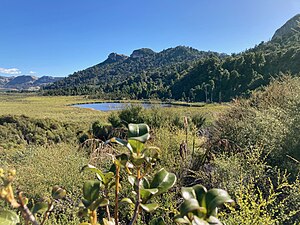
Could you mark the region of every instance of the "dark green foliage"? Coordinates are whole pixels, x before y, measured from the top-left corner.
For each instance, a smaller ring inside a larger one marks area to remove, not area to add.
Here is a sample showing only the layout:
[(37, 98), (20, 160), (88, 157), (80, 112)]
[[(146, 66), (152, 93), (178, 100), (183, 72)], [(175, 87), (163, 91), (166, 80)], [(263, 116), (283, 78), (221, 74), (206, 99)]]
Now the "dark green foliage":
[(116, 113), (114, 113), (114, 112), (110, 114), (108, 118), (108, 122), (112, 124), (111, 125), (115, 128), (120, 127), (121, 125), (121, 121), (119, 117)]
[(221, 189), (212, 189), (208, 191), (204, 186), (200, 185), (196, 185), (192, 187), (183, 187), (181, 190), (182, 196), (184, 200), (180, 207), (180, 215), (175, 218), (175, 222), (182, 224), (199, 224), (204, 225), (217, 224), (221, 225), (221, 223), (217, 217), (217, 208), (225, 203), (229, 203), (233, 202), (233, 201), (226, 191)]
[(197, 129), (199, 129), (205, 124), (206, 118), (206, 117), (201, 114), (197, 114), (192, 116), (192, 121), (194, 125), (195, 125)]
[(65, 142), (69, 142), (74, 141), (75, 128), (72, 125), (66, 124), (49, 119), (36, 119), (25, 116), (13, 116), (10, 115), (6, 116), (0, 116), (0, 146), (11, 148), (29, 144), (33, 144), (42, 145), (56, 143)]
[(87, 140), (89, 139), (89, 135), (85, 133), (82, 134), (78, 137), (79, 143), (83, 143)]
[(108, 140), (112, 132), (112, 128), (111, 126), (102, 124), (100, 121), (97, 121), (92, 124), (92, 128), (93, 136), (96, 138), (103, 140), (103, 141)]
[(219, 57), (220, 54), (213, 52), (206, 52), (183, 46), (179, 46), (175, 48), (170, 48), (157, 53), (149, 49), (145, 49), (135, 50), (130, 57), (126, 57), (115, 54), (111, 54), (107, 60), (99, 64), (85, 70), (79, 71), (62, 80), (55, 83), (45, 88), (45, 94), (54, 95), (75, 95), (86, 94), (108, 99), (113, 98), (118, 99), (123, 98), (136, 99), (163, 98), (168, 99), (172, 98), (172, 94), (168, 89), (198, 60), (212, 55)]
[(298, 138), (300, 123), (299, 114), (300, 96), (300, 82), (299, 78), (293, 78), (287, 77), (280, 81), (275, 81), (264, 91), (255, 92), (249, 100), (242, 100), (236, 103), (229, 112), (219, 119), (214, 129), (211, 133), (213, 134), (213, 148), (217, 151), (232, 151), (236, 152), (256, 146), (262, 148), (269, 164), (278, 166), (284, 169), (288, 169), (295, 176), (299, 168), (299, 164), (295, 161), (300, 161), (299, 148), (300, 143)]
[(142, 111), (143, 113), (143, 107), (140, 105), (131, 105), (133, 104), (129, 105), (119, 113), (119, 117), (121, 121), (121, 123), (125, 125), (126, 126), (130, 123), (140, 123), (144, 122), (143, 116)]

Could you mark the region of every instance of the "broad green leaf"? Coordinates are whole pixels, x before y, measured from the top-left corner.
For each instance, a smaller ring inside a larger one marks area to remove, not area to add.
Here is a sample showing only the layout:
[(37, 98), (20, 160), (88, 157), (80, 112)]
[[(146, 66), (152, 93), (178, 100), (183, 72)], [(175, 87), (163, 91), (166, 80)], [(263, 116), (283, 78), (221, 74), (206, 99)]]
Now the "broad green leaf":
[(187, 217), (186, 216), (182, 217), (179, 215), (175, 217), (174, 220), (176, 223), (185, 224), (189, 224), (190, 225), (191, 223)]
[(210, 224), (206, 221), (196, 216), (194, 216), (192, 223), (192, 225), (208, 225)]
[(225, 203), (233, 202), (233, 201), (229, 195), (225, 190), (219, 189), (212, 189), (207, 192), (204, 201), (205, 199), (205, 207), (206, 205), (208, 215), (212, 215), (210, 214), (219, 206)]
[(190, 199), (194, 199), (192, 198), (196, 199), (196, 194), (194, 189), (192, 188), (194, 187), (182, 187), (181, 190), (182, 196), (185, 200)]
[(52, 190), (52, 197), (55, 199), (63, 199), (66, 195), (66, 190), (62, 188), (57, 185), (55, 185)]
[(214, 225), (222, 225), (222, 224), (219, 219), (213, 216), (210, 216), (207, 220), (208, 223)]
[(15, 224), (20, 223), (20, 221), (19, 217), (15, 212), (7, 210), (0, 210), (0, 225), (17, 225)]
[(194, 189), (196, 196), (197, 199), (200, 205), (203, 206), (202, 203), (205, 196), (207, 192), (207, 189), (203, 186), (199, 184), (195, 185), (192, 188)]
[(189, 199), (188, 199), (183, 202), (180, 207), (180, 212), (181, 216), (185, 216), (186, 215), (190, 212), (195, 212), (193, 211), (201, 210), (201, 208), (197, 200), (193, 198)]
[(149, 133), (150, 129), (148, 125), (146, 124), (129, 124), (128, 127), (128, 135), (129, 139), (136, 140), (141, 142), (144, 143), (150, 138), (150, 134)]
[(133, 139), (128, 139), (128, 141), (133, 150), (132, 154), (133, 153), (138, 153), (140, 154), (144, 148), (144, 143), (141, 142), (137, 140)]
[(97, 177), (100, 181), (103, 181), (104, 177), (104, 175), (101, 170), (94, 166), (90, 164), (89, 164), (85, 166), (80, 170), (83, 171), (88, 171), (95, 172)]
[(128, 138), (128, 140), (134, 140), (138, 141), (142, 143), (145, 143), (148, 139), (149, 141), (150, 135), (148, 132), (147, 134), (141, 135), (143, 136), (135, 137)]
[(133, 150), (130, 144), (126, 141), (119, 138), (111, 138), (111, 139), (105, 142), (105, 144), (110, 143), (108, 142), (115, 143), (116, 143), (125, 147), (131, 151), (129, 152), (133, 152)]
[(94, 181), (90, 180), (90, 181), (85, 182), (83, 186), (83, 195), (85, 199), (91, 202), (95, 201), (99, 196), (100, 186), (100, 182), (98, 181)]
[(103, 176), (103, 181), (104, 185), (106, 185), (112, 181), (114, 176), (114, 173), (112, 172), (106, 172), (108, 173), (104, 173)]
[(157, 188), (159, 191), (154, 195), (158, 195), (165, 192), (172, 187), (173, 187), (176, 181), (176, 175), (168, 172), (163, 168), (160, 170), (155, 174), (150, 186), (150, 188)]
[(106, 198), (100, 198), (96, 200), (89, 206), (89, 209), (93, 211), (94, 210), (98, 208), (99, 207), (103, 207), (109, 204), (109, 200)]
[(135, 183), (136, 177), (129, 175), (128, 178), (129, 183), (134, 187)]
[(128, 203), (129, 204), (134, 205), (133, 201), (129, 198), (123, 198), (120, 202), (124, 203)]
[(82, 202), (85, 207), (89, 207), (91, 203), (91, 202), (85, 199), (82, 199)]
[[(139, 185), (141, 189), (149, 189), (150, 187), (150, 185), (148, 179), (145, 177), (141, 179), (140, 184), (141, 185)], [(128, 178), (129, 183), (132, 185), (133, 188), (136, 184), (136, 177), (135, 177), (131, 175), (129, 175)]]
[(148, 200), (150, 196), (155, 194), (159, 191), (158, 190), (157, 188), (153, 188), (151, 189), (140, 189), (141, 200), (142, 199), (144, 201)]
[(35, 204), (34, 205), (31, 211), (32, 211), (32, 214), (41, 213), (43, 213), (47, 211), (48, 207), (48, 203), (44, 202), (39, 202)]
[(150, 212), (154, 211), (155, 210), (159, 207), (159, 204), (155, 203), (152, 203), (148, 204), (140, 204), (140, 205), (145, 211)]
[(150, 184), (147, 178), (145, 176), (141, 181), (141, 186), (140, 187), (144, 189), (149, 189), (150, 188)]
[(134, 166), (138, 166), (142, 165), (145, 161), (145, 158), (143, 154), (137, 155), (139, 154), (133, 153), (132, 152), (131, 159), (132, 163)]
[(150, 222), (150, 225), (166, 225), (166, 224), (163, 218), (161, 217), (159, 217), (155, 219)]

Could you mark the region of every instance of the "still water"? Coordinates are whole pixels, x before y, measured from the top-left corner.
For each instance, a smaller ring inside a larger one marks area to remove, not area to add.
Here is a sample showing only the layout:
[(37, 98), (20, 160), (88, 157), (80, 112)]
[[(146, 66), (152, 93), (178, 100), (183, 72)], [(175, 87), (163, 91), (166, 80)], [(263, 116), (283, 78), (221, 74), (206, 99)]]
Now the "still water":
[[(81, 104), (73, 105), (73, 106), (82, 108), (86, 108), (103, 111), (107, 111), (120, 110), (125, 108), (130, 105), (129, 103), (116, 103), (106, 102), (104, 103), (97, 103), (85, 104)], [(130, 104), (132, 105), (140, 105), (144, 107), (144, 108), (159, 107), (173, 107), (173, 105), (169, 104), (159, 104), (141, 103), (143, 104)]]

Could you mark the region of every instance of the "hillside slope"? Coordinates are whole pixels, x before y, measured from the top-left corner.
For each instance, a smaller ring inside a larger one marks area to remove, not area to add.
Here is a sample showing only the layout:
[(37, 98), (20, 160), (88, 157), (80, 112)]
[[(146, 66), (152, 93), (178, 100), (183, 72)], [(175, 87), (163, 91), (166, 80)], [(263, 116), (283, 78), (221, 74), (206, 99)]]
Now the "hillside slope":
[[(150, 49), (144, 48), (136, 50), (129, 56), (122, 55), (115, 53), (111, 53), (105, 61), (96, 65), (81, 71), (76, 72), (62, 80), (55, 83), (45, 88), (48, 94), (65, 94), (69, 95), (78, 94), (103, 94), (107, 95), (109, 93), (113, 96), (139, 98), (146, 98), (164, 95), (166, 89), (182, 76), (185, 71), (192, 67), (195, 63), (201, 59), (212, 55), (220, 58), (224, 55), (212, 52), (199, 51), (189, 47), (179, 46), (174, 48), (170, 48), (157, 53)], [(147, 86), (138, 84), (140, 80), (147, 82)]]

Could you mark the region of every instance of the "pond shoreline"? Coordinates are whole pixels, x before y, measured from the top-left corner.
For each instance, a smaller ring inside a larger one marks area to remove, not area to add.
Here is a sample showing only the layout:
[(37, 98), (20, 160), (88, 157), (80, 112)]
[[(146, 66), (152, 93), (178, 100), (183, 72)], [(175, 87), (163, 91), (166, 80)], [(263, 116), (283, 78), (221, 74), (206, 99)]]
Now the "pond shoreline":
[(80, 105), (93, 104), (112, 103), (131, 104), (141, 104), (157, 105), (168, 105), (173, 106), (192, 107), (203, 107), (207, 105), (207, 103), (201, 102), (195, 102), (191, 103), (185, 102), (170, 102), (152, 101), (144, 101), (134, 100), (130, 101), (122, 100), (111, 100), (107, 101), (103, 100), (104, 101), (99, 100), (101, 101), (94, 101), (80, 102), (72, 104), (66, 105), (69, 106), (73, 106)]

